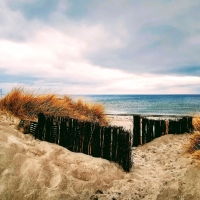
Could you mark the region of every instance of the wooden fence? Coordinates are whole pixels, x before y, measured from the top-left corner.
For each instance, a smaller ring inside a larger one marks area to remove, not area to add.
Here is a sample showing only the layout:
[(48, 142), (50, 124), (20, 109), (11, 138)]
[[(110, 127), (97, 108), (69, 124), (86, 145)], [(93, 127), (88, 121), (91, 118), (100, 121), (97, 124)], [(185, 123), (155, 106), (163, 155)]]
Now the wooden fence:
[[(112, 126), (104, 127), (94, 123), (80, 121), (66, 117), (62, 117), (46, 116), (41, 113), (38, 116), (38, 122), (30, 122), (28, 133), (30, 133), (36, 137), (34, 138), (41, 140), (57, 144), (62, 146), (74, 152), (79, 152), (96, 157), (101, 157), (110, 161), (115, 162), (122, 166), (125, 171), (129, 172), (132, 166), (131, 153), (131, 136), (129, 132), (124, 130), (122, 127), (110, 127)], [(21, 126), (23, 126), (23, 119), (21, 122)]]
[(189, 133), (193, 133), (192, 117), (185, 116), (174, 118), (165, 119), (161, 119), (157, 117), (153, 117), (156, 119), (145, 117), (147, 116), (134, 115), (133, 118), (133, 137), (132, 146), (137, 146), (141, 144), (144, 144), (151, 141), (156, 138), (166, 134), (174, 134)]
[[(131, 147), (136, 146), (150, 142), (154, 139), (166, 134), (172, 134), (191, 133), (193, 132), (192, 117), (185, 116), (179, 117), (174, 117), (166, 119), (159, 116), (160, 117), (151, 116), (133, 115), (133, 132), (131, 133), (125, 130), (121, 127), (112, 126), (104, 127), (94, 123), (80, 121), (66, 117), (62, 117), (46, 116), (41, 113), (38, 116), (38, 122), (30, 122), (28, 132), (35, 136), (35, 138), (60, 145), (74, 152), (79, 152), (96, 157), (101, 157), (108, 160), (115, 162), (122, 166), (125, 171), (129, 172), (132, 166)], [(24, 126), (25, 121), (21, 119), (20, 126)]]

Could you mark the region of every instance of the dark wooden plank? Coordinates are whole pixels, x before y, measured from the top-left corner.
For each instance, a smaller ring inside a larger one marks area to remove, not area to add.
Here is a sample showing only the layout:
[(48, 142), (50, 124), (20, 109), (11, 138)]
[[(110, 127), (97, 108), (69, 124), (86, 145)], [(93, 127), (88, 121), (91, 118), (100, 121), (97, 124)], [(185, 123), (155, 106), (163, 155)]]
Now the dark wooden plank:
[(104, 141), (105, 127), (101, 127), (100, 130), (100, 139), (101, 153), (101, 157), (103, 157)]
[(180, 134), (181, 132), (181, 120), (177, 120), (179, 121), (176, 121), (175, 125), (176, 123), (176, 134)]
[(95, 130), (95, 124), (94, 123), (90, 123), (91, 125), (90, 131), (89, 134), (88, 150), (88, 155), (92, 155), (92, 148), (93, 134)]
[(101, 133), (100, 129), (101, 129), (99, 125), (100, 124), (95, 124), (95, 128), (93, 132), (93, 135), (91, 143), (92, 155), (92, 156), (97, 157), (101, 157), (101, 148), (100, 133)]
[(142, 144), (145, 144), (147, 140), (147, 133), (148, 119), (144, 118), (142, 120)]
[(45, 137), (45, 141), (49, 142), (53, 142), (51, 140), (52, 136), (52, 132), (53, 120), (53, 116), (49, 116), (48, 118), (47, 116), (46, 122), (46, 126), (45, 131), (46, 129)]
[(78, 136), (79, 128), (79, 124), (77, 119), (73, 119), (73, 126), (72, 130), (73, 138), (73, 152), (78, 152), (79, 146), (79, 134)]
[(69, 118), (66, 122), (66, 145), (65, 143), (66, 148), (70, 150), (71, 151), (73, 151), (73, 142), (74, 144), (73, 137), (73, 119)]
[(119, 128), (118, 141), (118, 148), (117, 153), (118, 161), (117, 159), (118, 164), (122, 166), (123, 164), (123, 140), (122, 131), (124, 130), (120, 129)]
[(168, 130), (168, 134), (174, 134), (173, 123), (175, 122), (173, 120), (169, 120)]
[(112, 140), (112, 156), (111, 160), (116, 161), (117, 161), (117, 154), (118, 146), (118, 142), (119, 128), (117, 127), (113, 127), (113, 131), (112, 134), (113, 132), (112, 137), (113, 135)]
[(187, 128), (188, 124), (188, 120), (187, 117), (183, 117), (181, 120), (181, 133), (186, 133), (188, 130), (188, 126)]
[(111, 158), (110, 152), (111, 138), (111, 127), (105, 127), (104, 140), (103, 156), (103, 158), (104, 158), (108, 160), (112, 159)]
[(194, 132), (194, 128), (192, 122), (192, 117), (188, 117), (188, 131), (189, 133), (193, 133)]
[(88, 154), (88, 146), (90, 137), (91, 129), (91, 123), (87, 122), (85, 122), (85, 129), (83, 137), (83, 153)]
[(156, 120), (155, 123), (155, 138), (157, 138), (161, 136), (162, 135), (161, 122), (160, 120)]
[(134, 121), (133, 136), (133, 146), (138, 146), (140, 143), (140, 117), (141, 116), (137, 115), (135, 116), (134, 117)]
[(52, 136), (51, 134), (52, 138), (51, 136), (51, 142), (57, 144), (58, 128), (58, 126), (56, 122), (54, 122), (52, 126)]
[(161, 136), (164, 135), (165, 135), (167, 130), (166, 129), (166, 120), (161, 120), (161, 129), (160, 127), (161, 132)]
[(60, 126), (60, 136), (59, 145), (63, 146), (64, 147), (65, 147), (66, 141), (67, 137), (66, 139), (66, 134), (67, 130), (66, 132), (67, 126), (66, 127), (67, 122), (67, 118), (66, 117), (62, 117), (61, 119)]
[(132, 166), (131, 153), (131, 146), (130, 133), (123, 131), (123, 149), (122, 147), (123, 153), (122, 152), (123, 158), (123, 162), (122, 166), (125, 171), (128, 172), (129, 172)]
[(46, 118), (44, 114), (43, 113), (39, 113), (38, 116), (38, 126), (37, 133), (37, 137), (39, 140), (43, 140), (44, 136), (44, 129), (46, 121)]
[(153, 120), (152, 121), (152, 141), (155, 137), (155, 122), (157, 121)]
[(147, 126), (148, 124), (147, 129), (147, 142), (149, 142), (153, 140), (153, 129), (154, 121), (152, 120), (148, 120), (148, 122)]

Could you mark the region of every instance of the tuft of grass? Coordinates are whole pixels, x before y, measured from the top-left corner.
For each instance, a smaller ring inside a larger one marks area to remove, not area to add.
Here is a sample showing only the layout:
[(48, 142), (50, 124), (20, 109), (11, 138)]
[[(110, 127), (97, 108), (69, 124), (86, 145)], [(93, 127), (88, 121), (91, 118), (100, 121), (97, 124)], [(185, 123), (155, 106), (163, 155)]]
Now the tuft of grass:
[(195, 131), (200, 131), (200, 116), (194, 116), (193, 119), (192, 123)]
[(193, 119), (192, 122), (195, 133), (190, 136), (190, 140), (188, 144), (184, 145), (185, 150), (193, 156), (198, 159), (200, 159), (200, 116), (198, 115), (194, 116), (193, 115)]
[(66, 96), (60, 98), (54, 94), (40, 95), (36, 95), (32, 93), (26, 91), (22, 88), (15, 88), (4, 97), (4, 98), (0, 100), (0, 109), (5, 110), (16, 117), (23, 119), (32, 120), (36, 119), (38, 114), (42, 112), (46, 115), (62, 116), (74, 118), (84, 121), (88, 121), (98, 123), (101, 125), (107, 125), (107, 121), (104, 112), (104, 107), (100, 104), (92, 104), (84, 102), (80, 99), (76, 102), (71, 99), (70, 97)]
[(199, 160), (200, 160), (200, 150), (198, 150), (193, 153), (193, 157), (194, 157)]
[(184, 147), (188, 153), (192, 154), (193, 157), (200, 160), (200, 132), (196, 131), (198, 132), (196, 132), (190, 136), (190, 140), (188, 144), (184, 145)]

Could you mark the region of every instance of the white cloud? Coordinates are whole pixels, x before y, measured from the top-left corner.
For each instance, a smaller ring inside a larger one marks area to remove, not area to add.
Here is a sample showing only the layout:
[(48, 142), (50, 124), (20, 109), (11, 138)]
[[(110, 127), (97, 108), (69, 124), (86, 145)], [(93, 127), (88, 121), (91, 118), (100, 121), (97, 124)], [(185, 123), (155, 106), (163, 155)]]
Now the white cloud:
[[(61, 33), (51, 28), (44, 28), (44, 30), (41, 30), (35, 33), (35, 35), (30, 41), (22, 42), (15, 42), (3, 39), (4, 40), (0, 40), (0, 46), (2, 47), (0, 50), (0, 68), (3, 68), (7, 73), (11, 74), (15, 74), (34, 75), (38, 77), (52, 77), (56, 78), (65, 77), (70, 77), (77, 76), (77, 74), (86, 78), (95, 79), (92, 77), (98, 77), (99, 74), (102, 74), (101, 78), (108, 78), (110, 74), (114, 74), (118, 76), (124, 76), (119, 72), (115, 72), (115, 70), (101, 69), (100, 67), (91, 65), (83, 56), (84, 52), (88, 51), (88, 46), (91, 42), (95, 42), (95, 38), (87, 36), (89, 38), (79, 38), (75, 36), (72, 36)], [(85, 30), (91, 35), (95, 35), (95, 34), (98, 29), (92, 27)], [(109, 36), (108, 38), (106, 42), (107, 44), (110, 40)], [(103, 40), (106, 40), (103, 33)], [(100, 37), (100, 35), (97, 35), (96, 38)]]
[[(141, 4), (132, 5), (124, 3), (112, 5), (110, 1), (106, 2), (115, 12), (113, 13), (109, 11), (102, 13), (105, 7), (91, 7), (94, 11), (99, 10), (97, 16), (92, 19), (87, 18), (89, 15), (82, 20), (74, 20), (70, 19), (64, 15), (68, 7), (62, 7), (62, 0), (54, 12), (50, 16), (50, 22), (35, 20), (29, 21), (18, 11), (10, 10), (5, 3), (0, 3), (3, 9), (0, 10), (0, 55), (0, 70), (7, 74), (25, 76), (36, 77), (37, 79), (31, 87), (36, 87), (51, 88), (58, 91), (63, 87), (62, 91), (68, 93), (141, 93), (145, 94), (150, 93), (196, 93), (196, 89), (200, 82), (200, 78), (197, 76), (161, 75), (162, 69), (166, 71), (165, 67), (168, 66), (176, 70), (176, 64), (194, 62), (199, 64), (199, 48), (196, 44), (199, 43), (198, 34), (194, 33), (196, 28), (191, 24), (186, 27), (182, 19), (180, 24), (177, 22), (184, 13), (188, 14), (188, 9), (194, 6), (192, 2), (164, 4), (157, 0), (155, 4), (146, 1)], [(162, 35), (142, 33), (143, 28), (151, 26), (154, 24), (158, 26), (164, 23), (175, 27), (179, 30), (188, 33), (192, 33), (190, 37), (186, 34), (180, 44), (172, 44), (172, 38), (166, 38), (166, 33)], [(150, 48), (153, 42), (157, 41), (161, 41), (161, 47), (157, 48)], [(15, 83), (6, 83), (8, 88)], [(109, 69), (107, 63), (111, 64)], [(189, 18), (188, 23), (193, 19)], [(187, 29), (191, 26), (191, 30)]]
[[(101, 66), (96, 66), (91, 64), (83, 58), (81, 52), (88, 45), (84, 42), (78, 41), (75, 38), (64, 35), (52, 29), (46, 29), (48, 30), (38, 32), (33, 40), (25, 43), (19, 43), (3, 40), (0, 41), (0, 46), (5, 47), (0, 50), (0, 70), (2, 67), (8, 74), (30, 76), (37, 77), (41, 81), (34, 81), (33, 87), (36, 88), (38, 87), (49, 88), (54, 91), (59, 91), (63, 93), (80, 93), (141, 93), (145, 94), (152, 93), (163, 93), (163, 91), (170, 93), (189, 93), (193, 92), (187, 88), (200, 84), (200, 77), (178, 76), (170, 76), (145, 74), (137, 75), (133, 73), (128, 73), (122, 70), (104, 68)], [(6, 87), (15, 85), (13, 83)], [(79, 85), (75, 83), (79, 81)], [(189, 87), (185, 87), (186, 84)]]

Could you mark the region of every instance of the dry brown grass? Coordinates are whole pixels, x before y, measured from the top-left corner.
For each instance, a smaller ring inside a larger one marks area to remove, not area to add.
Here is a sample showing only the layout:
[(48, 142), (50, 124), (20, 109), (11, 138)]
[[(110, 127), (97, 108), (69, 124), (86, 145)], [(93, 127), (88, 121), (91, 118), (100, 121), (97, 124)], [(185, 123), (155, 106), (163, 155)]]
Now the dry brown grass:
[(200, 150), (200, 132), (196, 132), (190, 136), (190, 141), (188, 145), (187, 146), (187, 151), (190, 153), (194, 153), (196, 151)]
[(22, 88), (14, 88), (11, 92), (7, 94), (4, 98), (0, 100), (0, 109), (5, 110), (16, 117), (25, 119), (32, 120), (37, 118), (37, 114), (41, 112), (47, 115), (62, 116), (66, 116), (77, 119), (85, 121), (89, 121), (99, 123), (102, 125), (107, 125), (107, 121), (104, 112), (104, 107), (100, 104), (92, 104), (84, 102), (81, 100), (76, 101), (78, 102), (73, 101), (70, 97), (64, 96), (62, 99), (54, 94), (42, 95), (36, 95), (32, 93), (27, 92)]
[(193, 123), (194, 130), (196, 131), (200, 131), (200, 116), (194, 116), (193, 119), (192, 123)]
[(199, 115), (195, 115), (197, 116), (194, 116), (192, 122), (195, 133), (190, 136), (190, 142), (188, 144), (184, 145), (184, 147), (188, 153), (192, 154), (194, 158), (200, 159), (200, 117)]
[(186, 150), (186, 152), (190, 153), (195, 158), (200, 159), (200, 132), (196, 132), (190, 136), (190, 142), (184, 146)]

